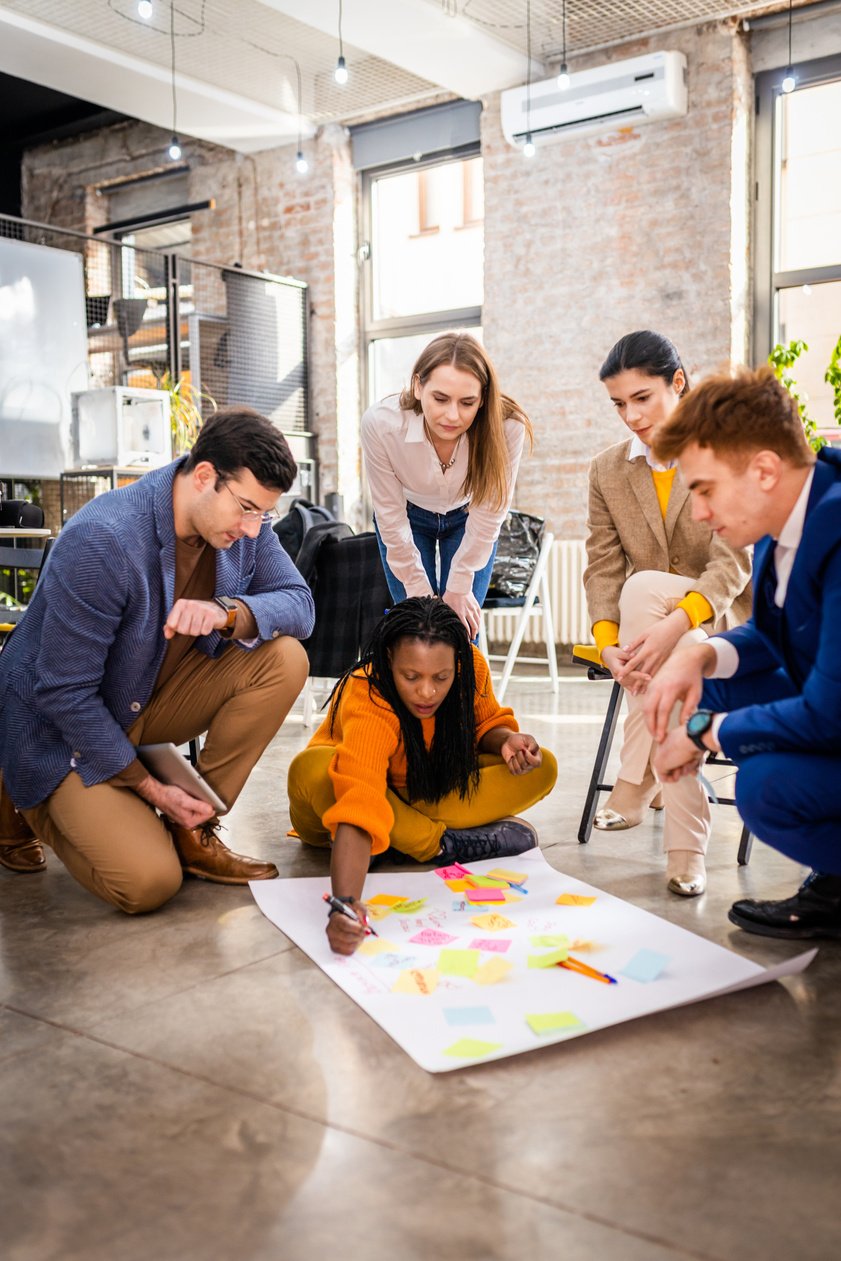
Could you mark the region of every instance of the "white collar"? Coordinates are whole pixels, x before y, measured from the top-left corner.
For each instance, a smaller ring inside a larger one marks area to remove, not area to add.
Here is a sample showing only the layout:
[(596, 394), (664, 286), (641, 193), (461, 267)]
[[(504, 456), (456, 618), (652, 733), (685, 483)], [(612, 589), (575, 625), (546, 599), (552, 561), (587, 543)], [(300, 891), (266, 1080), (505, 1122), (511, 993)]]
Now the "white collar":
[(658, 471), (667, 471), (676, 467), (676, 461), (672, 461), (666, 464), (659, 463), (654, 458), (650, 447), (646, 445), (638, 435), (634, 434), (631, 440), (627, 458), (630, 461), (640, 457), (644, 458), (651, 469)]
[(418, 413), (410, 412), (407, 424), (405, 438), (405, 443), (416, 443), (425, 441), (424, 420), (423, 413)]
[(799, 545), (802, 537), (808, 500), (814, 477), (815, 466), (813, 465), (792, 510), (782, 528), (776, 541), (777, 546), (789, 549), (796, 549)]

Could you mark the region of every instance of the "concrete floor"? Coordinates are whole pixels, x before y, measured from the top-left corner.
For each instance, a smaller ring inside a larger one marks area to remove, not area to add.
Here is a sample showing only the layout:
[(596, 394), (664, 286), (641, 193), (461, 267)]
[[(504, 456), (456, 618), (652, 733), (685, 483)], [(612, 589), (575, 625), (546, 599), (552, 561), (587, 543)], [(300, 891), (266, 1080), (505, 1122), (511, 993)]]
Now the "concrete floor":
[[(833, 1261), (841, 1255), (841, 1019), (838, 1008), (841, 948), (829, 943), (802, 977), (680, 1009), (506, 1060), (438, 1076), (427, 1075), (255, 909), (249, 892), (194, 881), (162, 912), (135, 920), (122, 917), (80, 890), (51, 855), (46, 876), (23, 878), (0, 872), (0, 1250), (3, 1261), (281, 1261), (331, 1256), (363, 1261), (520, 1261), (675, 1261), (679, 1258)], [(801, 871), (757, 843), (748, 869), (735, 866), (739, 824), (732, 808), (715, 807), (708, 894), (699, 900), (682, 901), (664, 892), (658, 821), (578, 846), (575, 831), (606, 700), (605, 685), (566, 678), (556, 699), (540, 684), (515, 684), (508, 695), (526, 728), (557, 753), (563, 769), (556, 792), (532, 812), (549, 863), (766, 965), (798, 952), (791, 944), (749, 936), (728, 925), (726, 909), (738, 895), (785, 896), (797, 886)], [(233, 847), (275, 859), (285, 877), (326, 873), (327, 857), (286, 840), (285, 769), (308, 735), (293, 715), (256, 770), (229, 822)]]

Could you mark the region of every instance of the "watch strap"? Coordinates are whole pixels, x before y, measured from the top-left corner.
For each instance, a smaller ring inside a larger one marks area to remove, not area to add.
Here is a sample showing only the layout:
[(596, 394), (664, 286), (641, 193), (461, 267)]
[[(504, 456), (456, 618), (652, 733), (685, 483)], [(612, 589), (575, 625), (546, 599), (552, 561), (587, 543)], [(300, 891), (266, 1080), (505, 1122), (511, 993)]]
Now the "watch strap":
[(239, 606), (236, 601), (227, 597), (215, 596), (213, 598), (215, 603), (227, 613), (227, 622), (218, 632), (222, 638), (231, 639), (235, 631), (237, 616), (239, 610)]

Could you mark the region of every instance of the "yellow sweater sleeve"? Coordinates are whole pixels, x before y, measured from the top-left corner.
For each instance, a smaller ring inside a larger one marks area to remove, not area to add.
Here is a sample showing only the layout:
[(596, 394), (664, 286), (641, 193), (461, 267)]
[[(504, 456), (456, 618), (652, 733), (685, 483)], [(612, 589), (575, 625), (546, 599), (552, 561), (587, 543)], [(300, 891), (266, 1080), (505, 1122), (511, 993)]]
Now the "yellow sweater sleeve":
[(593, 626), (592, 631), (596, 645), (600, 654), (606, 647), (618, 645), (619, 627), (617, 623), (607, 620), (599, 620)]
[(690, 620), (693, 629), (708, 621), (712, 620), (714, 614), (711, 606), (705, 597), (699, 592), (690, 591), (677, 606), (685, 611)]

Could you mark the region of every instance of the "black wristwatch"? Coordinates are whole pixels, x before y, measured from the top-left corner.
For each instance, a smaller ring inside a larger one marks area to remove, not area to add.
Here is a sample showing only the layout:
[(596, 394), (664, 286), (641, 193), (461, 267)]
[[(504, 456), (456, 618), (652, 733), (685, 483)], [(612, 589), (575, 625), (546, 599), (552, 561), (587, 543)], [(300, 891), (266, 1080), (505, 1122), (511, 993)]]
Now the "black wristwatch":
[(703, 737), (710, 731), (715, 716), (714, 712), (704, 709), (698, 709), (689, 719), (686, 724), (686, 733), (690, 740), (705, 754), (712, 751), (704, 742)]
[(233, 637), (236, 626), (236, 621), (239, 608), (237, 601), (224, 596), (214, 596), (213, 601), (227, 613), (227, 621), (225, 625), (219, 629), (219, 633), (222, 638), (229, 639)]

